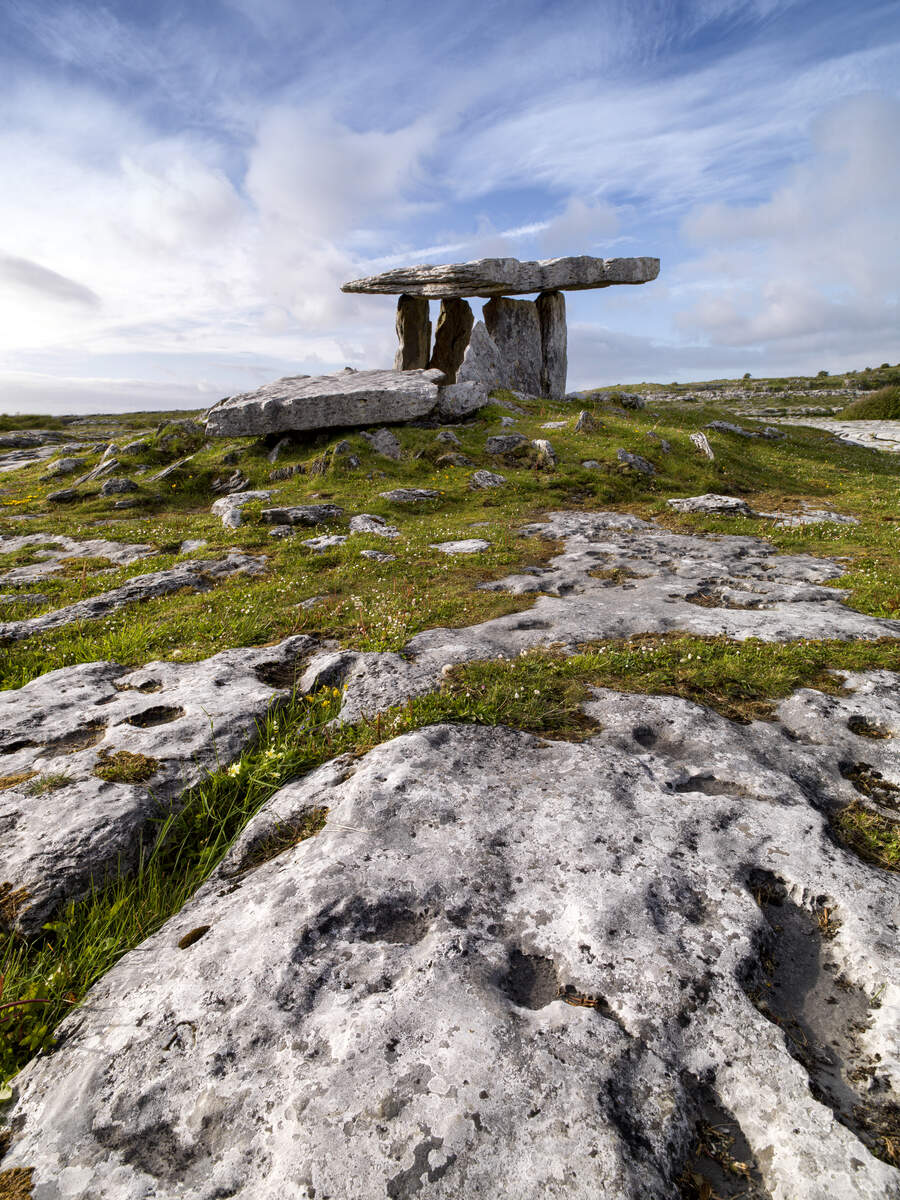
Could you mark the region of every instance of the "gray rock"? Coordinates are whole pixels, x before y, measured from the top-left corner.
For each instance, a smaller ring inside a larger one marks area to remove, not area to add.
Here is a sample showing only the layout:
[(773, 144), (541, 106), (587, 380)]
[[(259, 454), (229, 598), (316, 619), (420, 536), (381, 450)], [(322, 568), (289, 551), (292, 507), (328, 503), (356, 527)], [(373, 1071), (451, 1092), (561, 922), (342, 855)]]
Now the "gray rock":
[(642, 474), (651, 476), (656, 474), (656, 468), (647, 460), (639, 455), (628, 452), (620, 448), (617, 452), (617, 458), (620, 463)]
[(277, 462), (282, 453), (292, 447), (294, 439), (290, 435), (286, 435), (278, 440), (267, 456), (267, 461), (273, 465)]
[(501, 427), (504, 428), (508, 428), (514, 426), (516, 422), (515, 418), (504, 415), (499, 418)]
[(499, 474), (490, 472), (484, 469), (473, 472), (469, 480), (469, 487), (473, 490), (486, 489), (500, 487), (504, 486), (507, 482), (506, 478)]
[(132, 578), (119, 587), (36, 617), (20, 621), (0, 623), (0, 640), (21, 640), (78, 621), (97, 619), (119, 609), (146, 599), (173, 594), (183, 589), (199, 592), (207, 591), (222, 579), (237, 573), (260, 576), (266, 569), (266, 559), (235, 552), (220, 560), (210, 561), (189, 560), (167, 569)]
[(393, 431), (386, 428), (381, 428), (371, 433), (366, 432), (361, 435), (371, 446), (375, 452), (393, 461), (399, 461), (401, 457), (401, 445)]
[(50, 464), (47, 470), (41, 478), (41, 482), (71, 474), (82, 469), (85, 464), (85, 459), (77, 457), (63, 457)]
[(400, 537), (400, 531), (394, 526), (388, 524), (384, 518), (374, 514), (363, 513), (355, 515), (350, 519), (349, 528), (351, 534), (372, 534), (383, 538), (394, 539)]
[(435, 434), (435, 440), (440, 442), (457, 446), (461, 445), (460, 439), (458, 437), (455, 433), (449, 430), (441, 430)]
[(372, 549), (364, 549), (360, 551), (360, 556), (377, 562), (384, 563), (396, 561), (396, 556), (380, 551)]
[(432, 326), (429, 315), (429, 300), (410, 295), (400, 295), (398, 302), (396, 321), (396, 332), (400, 343), (394, 359), (394, 371), (400, 371), (426, 369), (429, 365)]
[(482, 408), (490, 402), (489, 396), (490, 386), (486, 383), (475, 381), (468, 381), (440, 387), (438, 401), (434, 414), (438, 419), (457, 420), (468, 416)]
[(569, 422), (565, 420), (554, 420), (552, 421), (544, 422), (540, 425), (542, 429), (554, 430), (567, 428)]
[(829, 510), (822, 510), (808, 509), (804, 512), (787, 514), (783, 513), (766, 513), (758, 515), (769, 517), (777, 517), (776, 527), (797, 527), (801, 526), (828, 523), (849, 526), (859, 525), (859, 519), (850, 515), (836, 513)]
[(138, 491), (138, 485), (132, 480), (125, 477), (119, 477), (106, 480), (102, 485), (100, 491), (101, 496), (108, 496), (134, 492)]
[(714, 460), (714, 454), (705, 434), (699, 431), (690, 434), (690, 439), (697, 449), (701, 453), (709, 460)]
[(344, 509), (332, 504), (313, 504), (307, 505), (265, 509), (261, 514), (262, 521), (271, 524), (283, 524), (313, 526), (330, 522), (339, 519), (343, 514)]
[(706, 428), (720, 432), (727, 433), (746, 438), (754, 438), (760, 436), (755, 432), (751, 431), (733, 423), (722, 420), (716, 420), (709, 423)]
[(323, 535), (315, 537), (303, 539), (302, 544), (306, 546), (312, 551), (316, 553), (323, 553), (329, 550), (337, 548), (345, 544), (348, 539), (346, 535)]
[(208, 544), (207, 540), (203, 539), (185, 539), (180, 545), (179, 550), (179, 554), (194, 553), (199, 550), (204, 549)]
[(602, 469), (602, 465), (598, 460), (584, 460), (581, 465), (587, 469)]
[(651, 429), (646, 435), (647, 439), (655, 442), (658, 446), (661, 453), (667, 454), (671, 452), (671, 445), (667, 439), (663, 438)]
[(504, 386), (536, 395), (541, 394), (541, 331), (536, 303), (532, 301), (513, 300), (502, 296), (493, 298), (484, 306), (483, 315), (487, 331), (498, 348), (502, 364)]
[(549, 441), (545, 439), (534, 439), (531, 444), (534, 449), (537, 453), (536, 466), (547, 468), (556, 466), (558, 462), (557, 456), (554, 449)]
[(268, 532), (270, 537), (281, 539), (295, 536), (295, 528), (286, 524), (278, 524), (271, 527)]
[(397, 268), (375, 276), (354, 280), (343, 285), (341, 290), (348, 293), (405, 294), (436, 298), (491, 297), (561, 290), (585, 290), (619, 284), (639, 284), (655, 280), (659, 271), (659, 259), (645, 257), (637, 258), (603, 259), (585, 256), (522, 262), (512, 258), (484, 259), (462, 264), (430, 265)]
[(210, 490), (215, 493), (228, 495), (250, 489), (250, 483), (240, 469), (236, 469), (229, 477), (217, 477), (210, 486)]
[(39, 607), (49, 602), (48, 596), (38, 593), (0, 593), (0, 603), (7, 604), (20, 604), (27, 607)]
[(510, 453), (525, 445), (528, 439), (518, 432), (509, 434), (488, 436), (485, 445), (485, 452), (492, 455), (498, 455)]
[(488, 389), (506, 386), (505, 368), (498, 346), (489, 333), (483, 321), (477, 321), (474, 326), (462, 363), (457, 372), (456, 379), (456, 386), (466, 383), (484, 384)]
[(70, 503), (85, 498), (84, 494), (73, 488), (71, 489), (61, 489), (48, 494), (46, 498), (48, 502), (55, 503)]
[(474, 461), (464, 454), (457, 452), (452, 452), (439, 456), (434, 463), (437, 468), (450, 467), (466, 467), (475, 465)]
[(491, 543), (483, 539), (472, 538), (433, 544), (429, 547), (448, 555), (465, 555), (478, 553), (489, 548)]
[(158, 472), (149, 477), (148, 482), (159, 482), (167, 480), (174, 475), (187, 463), (191, 461), (196, 455), (190, 454), (179, 459), (170, 464)]
[(393, 503), (406, 504), (413, 504), (438, 499), (440, 494), (436, 490), (420, 488), (400, 488), (378, 494), (383, 498)]
[(581, 410), (578, 415), (574, 428), (575, 432), (584, 433), (593, 433), (603, 428), (602, 424), (594, 417), (592, 413), (586, 410)]
[(541, 292), (536, 302), (541, 334), (541, 356), (540, 393), (552, 399), (559, 399), (564, 396), (567, 370), (567, 334), (565, 297), (561, 291)]
[(112, 505), (112, 510), (119, 510), (130, 509), (142, 506), (145, 501), (141, 498), (125, 498), (114, 501)]
[(112, 564), (125, 566), (154, 554), (154, 548), (148, 544), (123, 543), (101, 539), (75, 539), (62, 535), (39, 534), (5, 537), (0, 536), (0, 554), (15, 553), (29, 548), (40, 561), (12, 568), (0, 574), (0, 583), (17, 583), (26, 582), (57, 573), (63, 568), (67, 560), (75, 558), (105, 558)]
[(242, 523), (242, 510), (245, 505), (254, 501), (265, 501), (271, 499), (272, 491), (260, 490), (229, 494), (215, 501), (211, 507), (211, 512), (218, 517), (226, 528), (239, 528)]
[(474, 324), (474, 317), (471, 307), (464, 299), (449, 298), (441, 301), (440, 309), (435, 336), (434, 347), (429, 366), (441, 370), (447, 383), (451, 385), (456, 382), (457, 372), (463, 361)]
[(210, 410), (207, 416), (207, 434), (216, 437), (242, 436), (346, 426), (370, 426), (375, 423), (412, 420), (426, 415), (436, 406), (441, 373), (433, 370), (373, 371), (344, 372), (320, 377), (301, 376), (284, 378), (252, 392), (228, 398)]
[(121, 453), (125, 455), (133, 456), (145, 453), (151, 449), (151, 445), (149, 441), (140, 439), (131, 442), (125, 445), (121, 449)]
[(646, 406), (646, 401), (640, 394), (619, 392), (611, 395), (609, 399), (614, 399), (621, 407), (631, 410), (643, 410)]
[(665, 503), (675, 511), (686, 513), (717, 514), (737, 515), (752, 517), (756, 515), (745, 500), (736, 497), (712, 493), (698, 496), (668, 499)]
[[(111, 662), (96, 662), (55, 670), (14, 691), (0, 692), (0, 741), (5, 772), (65, 774), (70, 781), (64, 787), (34, 797), (26, 783), (3, 792), (4, 837), (0, 851), (0, 881), (28, 891), (13, 924), (29, 932), (39, 927), (59, 904), (86, 891), (92, 874), (99, 881), (119, 863), (133, 865), (140, 836), (152, 839), (150, 820), (207, 772), (234, 760), (256, 736), (256, 726), (274, 697), (286, 698), (291, 687), (269, 681), (300, 667), (316, 645), (309, 637), (293, 637), (275, 647), (228, 650), (200, 663), (184, 664), (153, 662), (135, 671)], [(152, 777), (139, 785), (105, 781), (93, 774), (102, 757), (122, 751), (146, 756), (157, 764)]]
[[(604, 731), (583, 743), (551, 742), (507, 729), (438, 725), (384, 743), (359, 760), (337, 759), (278, 791), (255, 817), (216, 873), (175, 918), (108, 972), (63, 1027), (60, 1047), (36, 1059), (17, 1078), (12, 1145), (3, 1165), (33, 1167), (35, 1190), (101, 1200), (202, 1200), (227, 1193), (237, 1197), (485, 1197), (672, 1200), (709, 1103), (742, 1134), (766, 1195), (794, 1200), (883, 1200), (897, 1195), (897, 1171), (865, 1149), (851, 1113), (839, 1121), (841, 1087), (863, 1100), (853, 1069), (874, 1071), (887, 1090), (897, 1086), (898, 951), (889, 931), (896, 919), (897, 880), (863, 866), (834, 844), (818, 798), (852, 795), (832, 746), (788, 739), (806, 694), (788, 700), (783, 721), (741, 728), (681, 699), (600, 693), (586, 708)], [(783, 1029), (749, 1001), (763, 953), (798, 1010), (815, 987), (842, 1030), (864, 1012), (853, 1055), (829, 1090), (818, 1058), (834, 1061), (835, 1051), (805, 1037), (810, 1054), (794, 1055)], [(254, 868), (249, 865), (274, 834), (317, 807), (328, 811), (322, 832)], [(883, 697), (898, 731), (897, 677), (859, 678), (859, 686)], [(840, 919), (825, 952), (816, 929), (819, 896)], [(796, 945), (810, 964), (806, 978), (790, 975)], [(855, 704), (831, 697), (839, 721)]]
[(38, 448), (48, 445), (55, 445), (65, 440), (65, 435), (59, 431), (39, 429), (31, 429), (4, 433), (0, 434), (0, 449), (25, 449)]

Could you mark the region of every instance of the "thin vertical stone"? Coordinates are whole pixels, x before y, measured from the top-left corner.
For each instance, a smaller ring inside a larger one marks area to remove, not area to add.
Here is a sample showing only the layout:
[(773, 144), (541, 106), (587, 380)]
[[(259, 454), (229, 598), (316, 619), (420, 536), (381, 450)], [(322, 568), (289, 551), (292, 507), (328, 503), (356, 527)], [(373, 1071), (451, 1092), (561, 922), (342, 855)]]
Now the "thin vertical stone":
[(465, 299), (450, 298), (441, 300), (440, 311), (435, 332), (434, 347), (428, 367), (443, 370), (445, 377), (445, 384), (454, 384), (468, 345), (474, 324), (474, 316), (470, 305)]
[(552, 399), (561, 399), (565, 394), (567, 370), (567, 334), (565, 296), (561, 291), (546, 291), (539, 294), (536, 304), (541, 330), (541, 381), (540, 394)]
[(394, 358), (394, 369), (398, 371), (427, 368), (430, 355), (431, 339), (431, 325), (428, 299), (404, 294), (398, 300), (396, 322), (396, 330), (399, 342), (399, 347)]

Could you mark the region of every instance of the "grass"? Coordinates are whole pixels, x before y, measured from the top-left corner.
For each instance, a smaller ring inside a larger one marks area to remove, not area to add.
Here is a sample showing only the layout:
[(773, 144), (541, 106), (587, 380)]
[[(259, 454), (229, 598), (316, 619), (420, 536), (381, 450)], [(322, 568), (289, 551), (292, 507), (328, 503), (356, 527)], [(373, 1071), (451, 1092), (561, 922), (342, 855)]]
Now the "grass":
[(900, 382), (876, 390), (856, 400), (845, 408), (838, 414), (841, 419), (892, 420), (900, 420)]
[(871, 810), (860, 801), (854, 801), (838, 813), (832, 822), (832, 827), (839, 841), (866, 861), (887, 870), (900, 871), (900, 823)]

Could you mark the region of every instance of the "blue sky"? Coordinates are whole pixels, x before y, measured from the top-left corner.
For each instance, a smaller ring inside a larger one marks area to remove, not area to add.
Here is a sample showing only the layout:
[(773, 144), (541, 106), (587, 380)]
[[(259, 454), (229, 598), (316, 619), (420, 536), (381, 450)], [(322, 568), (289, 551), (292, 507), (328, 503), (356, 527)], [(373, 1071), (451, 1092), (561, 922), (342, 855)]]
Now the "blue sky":
[(392, 299), (341, 295), (342, 281), (405, 263), (576, 254), (660, 256), (661, 275), (652, 285), (568, 294), (570, 386), (844, 369), (900, 361), (900, 8), (895, 1), (664, 0), (484, 0), (451, 5), (289, 0), (147, 0), (107, 4), (5, 0), (0, 12), (0, 411), (72, 411), (201, 406), (281, 375), (390, 364), (394, 348)]

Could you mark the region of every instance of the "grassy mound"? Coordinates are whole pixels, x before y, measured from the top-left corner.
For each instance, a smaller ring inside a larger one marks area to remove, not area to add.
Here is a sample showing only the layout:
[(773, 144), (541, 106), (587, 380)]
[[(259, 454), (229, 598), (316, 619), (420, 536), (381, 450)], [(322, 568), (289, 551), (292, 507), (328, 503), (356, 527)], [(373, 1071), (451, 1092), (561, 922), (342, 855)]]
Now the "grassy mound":
[(837, 415), (842, 418), (876, 420), (880, 419), (891, 420), (900, 420), (900, 384), (884, 387), (856, 400), (845, 408)]

